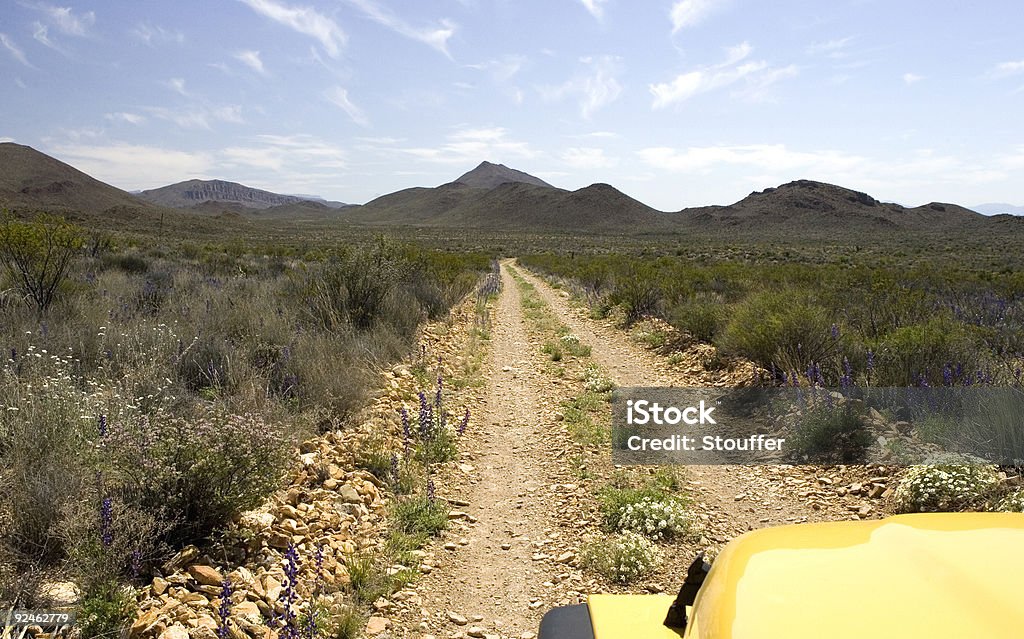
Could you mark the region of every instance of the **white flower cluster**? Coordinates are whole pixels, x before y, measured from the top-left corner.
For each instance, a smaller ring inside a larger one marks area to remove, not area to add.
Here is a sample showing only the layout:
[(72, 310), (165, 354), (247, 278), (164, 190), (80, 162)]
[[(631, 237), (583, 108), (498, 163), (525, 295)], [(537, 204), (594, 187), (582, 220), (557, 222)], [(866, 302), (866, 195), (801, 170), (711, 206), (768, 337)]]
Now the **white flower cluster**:
[(996, 504), (995, 510), (1003, 512), (1019, 512), (1024, 513), (1024, 488), (1011, 493), (1006, 496)]
[(597, 540), (583, 547), (582, 557), (584, 564), (601, 574), (609, 580), (625, 584), (632, 582), (654, 570), (662, 560), (660, 552), (654, 543), (638, 533), (626, 532), (614, 538)]
[(995, 466), (978, 464), (949, 464), (947, 465), (924, 465), (912, 466), (900, 481), (894, 493), (895, 506), (899, 512), (938, 512), (949, 511), (979, 498), (1000, 481)]
[(567, 346), (580, 346), (580, 341), (579, 337), (573, 334), (567, 334), (560, 337), (563, 344)]
[(590, 392), (601, 393), (615, 389), (615, 384), (601, 372), (597, 366), (591, 365), (585, 368), (583, 372), (582, 379), (585, 389)]
[(619, 513), (619, 529), (623, 531), (639, 533), (654, 539), (666, 539), (676, 535), (685, 533), (689, 528), (691, 521), (679, 502), (674, 499), (655, 499), (651, 497), (645, 497), (639, 501), (623, 506)]

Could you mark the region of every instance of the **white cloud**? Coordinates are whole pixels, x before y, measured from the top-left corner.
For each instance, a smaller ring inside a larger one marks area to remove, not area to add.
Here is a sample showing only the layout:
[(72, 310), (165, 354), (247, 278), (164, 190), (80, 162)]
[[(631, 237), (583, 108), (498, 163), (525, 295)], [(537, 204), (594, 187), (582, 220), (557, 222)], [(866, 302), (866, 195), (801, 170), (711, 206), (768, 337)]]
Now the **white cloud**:
[(493, 79), (497, 82), (505, 82), (513, 78), (523, 67), (527, 61), (526, 56), (509, 54), (488, 61), (483, 63), (465, 65), (470, 68), (489, 72)]
[(32, 67), (23, 51), (4, 33), (0, 33), (0, 42), (17, 61), (26, 66)]
[(59, 51), (63, 51), (49, 36), (49, 30), (47, 26), (37, 21), (32, 23), (33, 33), (33, 38), (40, 43), (50, 48)]
[(850, 43), (854, 40), (854, 36), (848, 36), (846, 37), (811, 43), (806, 49), (807, 55), (816, 56), (822, 55), (834, 59), (838, 59), (847, 57), (847, 50)]
[(604, 16), (604, 9), (603, 5), (606, 4), (608, 0), (580, 0), (581, 3), (592, 16), (598, 20), (602, 20)]
[(924, 79), (924, 76), (909, 72), (902, 75), (902, 79), (905, 84), (910, 85), (917, 83)]
[(436, 147), (420, 147), (397, 149), (402, 153), (427, 161), (448, 164), (460, 164), (475, 163), (485, 160), (501, 162), (511, 158), (534, 158), (536, 154), (527, 143), (510, 139), (506, 128), (499, 127), (486, 127), (482, 128), (468, 128), (457, 131), (447, 136), (446, 142)]
[(796, 75), (799, 71), (795, 64), (780, 68), (771, 66), (765, 60), (743, 62), (753, 50), (747, 42), (727, 49), (726, 60), (722, 63), (681, 74), (670, 81), (649, 85), (649, 89), (654, 97), (652, 108), (657, 109), (683, 102), (697, 95), (733, 85), (742, 81), (743, 85), (737, 90), (737, 95), (750, 99), (759, 100), (768, 99), (768, 88), (783, 79)]
[(180, 180), (208, 175), (213, 166), (212, 154), (201, 152), (186, 152), (156, 147), (115, 142), (107, 145), (61, 144), (48, 149), (48, 153), (103, 181), (128, 189), (157, 187)]
[(673, 27), (672, 32), (673, 34), (682, 29), (697, 25), (713, 13), (726, 5), (728, 0), (679, 0), (673, 4), (669, 14)]
[(219, 155), (223, 166), (231, 168), (240, 166), (263, 169), (275, 172), (284, 172), (281, 179), (291, 183), (304, 174), (308, 174), (312, 168), (337, 170), (349, 167), (344, 149), (309, 135), (300, 135), (291, 136), (269, 135), (257, 135), (254, 146), (241, 146), (225, 148)]
[(139, 114), (127, 112), (117, 112), (113, 113), (107, 113), (104, 117), (109, 120), (117, 122), (118, 121), (125, 122), (134, 125), (139, 125), (144, 123), (148, 120), (146, 117)]
[(561, 155), (561, 159), (571, 167), (579, 169), (594, 169), (615, 167), (618, 163), (618, 159), (605, 155), (604, 149), (589, 147), (572, 147), (566, 149)]
[(270, 0), (239, 0), (255, 11), (272, 20), (319, 41), (330, 57), (337, 57), (347, 41), (347, 35), (334, 20), (308, 7), (294, 7)]
[(86, 36), (90, 28), (94, 25), (96, 20), (95, 13), (91, 11), (83, 13), (79, 16), (75, 15), (74, 10), (70, 7), (58, 7), (41, 3), (35, 7), (46, 15), (49, 22), (65, 35)]
[(235, 58), (258, 73), (262, 74), (266, 73), (263, 63), (260, 57), (260, 52), (255, 50), (243, 50), (234, 54)]
[(369, 125), (369, 120), (363, 111), (350, 100), (347, 90), (339, 86), (329, 89), (324, 96), (333, 104), (341, 109), (357, 124), (364, 127)]
[(185, 84), (185, 80), (182, 78), (172, 78), (164, 83), (167, 87), (183, 96), (187, 97), (190, 95), (186, 89)]
[(593, 57), (586, 57), (579, 59), (585, 68), (565, 83), (556, 87), (544, 87), (540, 89), (542, 96), (550, 100), (559, 100), (571, 97), (578, 100), (582, 117), (588, 119), (598, 110), (616, 100), (622, 92), (622, 87), (617, 78), (622, 72), (621, 59), (616, 56), (604, 55)]
[(811, 152), (792, 151), (782, 144), (769, 145), (756, 144), (752, 145), (690, 147), (682, 151), (667, 147), (654, 147), (642, 149), (638, 154), (644, 162), (653, 167), (676, 172), (693, 173), (707, 173), (714, 167), (721, 165), (742, 165), (766, 171), (785, 171), (815, 168), (830, 170), (851, 170), (868, 161), (864, 158), (833, 151)]
[(1004, 78), (1024, 73), (1024, 59), (1017, 61), (1011, 61), (1003, 62), (998, 64), (988, 71), (987, 75), (991, 78)]
[(214, 122), (222, 122), (234, 124), (243, 124), (242, 107), (237, 105), (227, 105), (218, 107), (198, 106), (191, 106), (185, 109), (177, 110), (164, 107), (148, 107), (144, 109), (154, 117), (171, 122), (184, 129), (199, 129), (212, 130)]
[(447, 19), (440, 20), (438, 26), (432, 27), (415, 27), (409, 24), (405, 20), (374, 0), (349, 0), (349, 2), (358, 8), (371, 19), (403, 36), (422, 42), (451, 58), (447, 45), (448, 40), (453, 36), (456, 30), (456, 25)]
[(152, 47), (156, 43), (170, 43), (183, 44), (185, 40), (185, 35), (181, 32), (176, 30), (166, 29), (158, 25), (153, 25), (147, 22), (141, 22), (134, 27), (128, 32), (134, 37)]

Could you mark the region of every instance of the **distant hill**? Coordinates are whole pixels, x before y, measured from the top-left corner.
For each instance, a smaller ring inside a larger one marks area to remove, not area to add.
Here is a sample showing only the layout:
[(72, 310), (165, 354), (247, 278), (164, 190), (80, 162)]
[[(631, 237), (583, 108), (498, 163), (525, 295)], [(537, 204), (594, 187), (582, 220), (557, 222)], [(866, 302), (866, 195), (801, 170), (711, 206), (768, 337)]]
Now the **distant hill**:
[(832, 230), (873, 231), (898, 230), (933, 230), (955, 228), (984, 222), (984, 216), (963, 207), (952, 204), (935, 203), (909, 208), (893, 203), (883, 203), (864, 193), (825, 183), (808, 180), (799, 180), (753, 193), (733, 205), (698, 207), (681, 210), (678, 220), (683, 226), (694, 227), (772, 231), (787, 230), (797, 232), (818, 234)]
[(315, 200), (325, 205), (346, 206), (342, 203), (331, 203), (320, 198), (279, 194), (223, 180), (203, 180), (193, 179), (158, 188), (139, 192), (138, 197), (155, 204), (175, 208), (190, 208), (210, 202), (224, 205), (235, 204), (250, 209), (264, 209)]
[(27, 146), (11, 143), (0, 143), (0, 205), (15, 210), (46, 210), (56, 213), (67, 213), (78, 212), (95, 213), (113, 209), (123, 214), (130, 211), (149, 209), (148, 205), (131, 194), (100, 181), (67, 164)]
[(484, 160), (477, 167), (457, 178), (454, 182), (475, 188), (491, 189), (505, 183), (522, 183), (536, 186), (554, 188), (545, 181), (521, 171), (507, 167), (502, 164), (495, 164)]
[(987, 215), (1009, 214), (1012, 215), (1024, 215), (1024, 206), (1019, 206), (1003, 203), (989, 203), (978, 205), (971, 207), (974, 211)]

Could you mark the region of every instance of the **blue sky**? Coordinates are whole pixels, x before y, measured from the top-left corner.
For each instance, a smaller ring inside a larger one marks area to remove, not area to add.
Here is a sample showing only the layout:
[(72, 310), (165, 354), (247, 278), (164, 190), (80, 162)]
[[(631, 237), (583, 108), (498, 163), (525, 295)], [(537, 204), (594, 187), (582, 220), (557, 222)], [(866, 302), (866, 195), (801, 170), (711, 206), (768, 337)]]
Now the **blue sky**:
[(489, 0), (232, 0), (160, 2), (45, 2), (0, 0), (0, 139), (31, 145), (123, 189), (151, 188), (193, 177), (227, 179), (279, 192), (313, 194), (357, 204), (406, 186), (433, 186), (453, 179), (485, 159), (519, 168), (568, 189), (604, 181), (661, 210), (735, 201), (752, 191), (800, 178), (829, 181), (912, 206), (934, 200), (968, 204), (997, 201), (1024, 204), (1024, 13), (1016, 0), (969, 3), (958, 1), (559, 0), (537, 1)]

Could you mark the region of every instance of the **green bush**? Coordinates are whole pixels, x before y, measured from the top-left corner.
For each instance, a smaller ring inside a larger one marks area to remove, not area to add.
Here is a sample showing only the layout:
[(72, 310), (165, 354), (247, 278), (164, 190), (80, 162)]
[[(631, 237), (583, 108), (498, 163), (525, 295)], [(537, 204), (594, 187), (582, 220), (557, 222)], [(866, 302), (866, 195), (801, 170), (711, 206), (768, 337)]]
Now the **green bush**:
[(872, 437), (870, 432), (861, 420), (859, 415), (846, 404), (830, 406), (822, 404), (808, 408), (799, 416), (795, 430), (790, 436), (787, 441), (792, 451), (801, 456), (801, 459), (816, 463), (855, 463), (863, 461), (866, 450), (872, 444)]
[(448, 506), (440, 500), (432, 498), (426, 495), (415, 495), (396, 500), (391, 507), (390, 516), (394, 529), (404, 533), (415, 535), (418, 534), (435, 535), (448, 527)]
[(7, 272), (14, 286), (33, 301), (39, 313), (46, 311), (53, 301), (61, 285), (66, 281), (74, 260), (84, 245), (84, 235), (82, 229), (59, 218), (40, 215), (32, 222), (25, 222), (8, 219), (0, 223), (0, 264)]
[(831, 334), (832, 317), (830, 311), (819, 305), (811, 294), (801, 290), (788, 289), (780, 291), (765, 291), (754, 294), (734, 307), (732, 317), (725, 327), (717, 343), (727, 353), (741, 355), (767, 368), (774, 366), (783, 370), (803, 373), (811, 363), (820, 363), (832, 358), (839, 346)]
[(209, 411), (192, 419), (158, 416), (111, 424), (110, 433), (102, 445), (109, 454), (111, 470), (145, 511), (157, 514), (168, 521), (170, 527), (169, 538), (177, 543), (199, 540), (230, 521), (236, 514), (256, 506), (279, 486), (288, 465), (294, 443), (281, 426), (266, 422), (259, 415), (240, 415)]
[(727, 316), (722, 297), (714, 293), (700, 292), (671, 307), (668, 312), (668, 321), (676, 328), (691, 335), (695, 339), (704, 342), (710, 343), (714, 341), (725, 323)]
[(136, 611), (135, 599), (132, 593), (115, 582), (108, 582), (95, 587), (84, 595), (77, 614), (77, 623), (80, 630), (82, 639), (95, 639), (116, 637), (122, 634), (133, 617)]
[(981, 353), (968, 328), (944, 316), (940, 315), (925, 320), (920, 323), (902, 327), (890, 332), (881, 342), (876, 353), (876, 373), (872, 382), (878, 386), (916, 386), (922, 376), (933, 385), (942, 384), (942, 368), (951, 362), (962, 364), (970, 371), (984, 369), (988, 363)]

